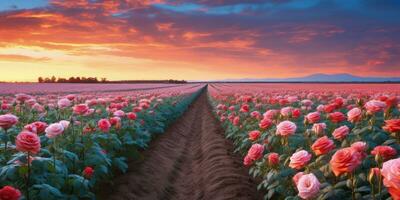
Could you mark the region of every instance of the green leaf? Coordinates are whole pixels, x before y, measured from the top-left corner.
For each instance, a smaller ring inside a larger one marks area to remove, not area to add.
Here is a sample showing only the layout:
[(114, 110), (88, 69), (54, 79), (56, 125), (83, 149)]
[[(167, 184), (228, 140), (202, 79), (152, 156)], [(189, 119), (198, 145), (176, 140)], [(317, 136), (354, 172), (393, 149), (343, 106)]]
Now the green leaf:
[(126, 173), (126, 172), (128, 168), (128, 166), (126, 162), (126, 158), (124, 157), (120, 157), (118, 158), (114, 158), (113, 161), (114, 165), (120, 170), (124, 173)]

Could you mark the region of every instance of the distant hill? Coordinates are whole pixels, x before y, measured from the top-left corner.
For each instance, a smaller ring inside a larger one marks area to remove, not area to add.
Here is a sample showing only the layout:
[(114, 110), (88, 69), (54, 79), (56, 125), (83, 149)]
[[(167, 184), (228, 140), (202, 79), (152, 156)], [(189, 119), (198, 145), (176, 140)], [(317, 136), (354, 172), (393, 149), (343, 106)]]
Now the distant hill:
[(319, 74), (314, 74), (302, 77), (288, 78), (267, 78), (255, 79), (251, 78), (239, 79), (229, 79), (215, 81), (218, 82), (400, 82), (400, 77), (362, 77), (344, 73), (338, 74), (327, 74), (317, 73)]

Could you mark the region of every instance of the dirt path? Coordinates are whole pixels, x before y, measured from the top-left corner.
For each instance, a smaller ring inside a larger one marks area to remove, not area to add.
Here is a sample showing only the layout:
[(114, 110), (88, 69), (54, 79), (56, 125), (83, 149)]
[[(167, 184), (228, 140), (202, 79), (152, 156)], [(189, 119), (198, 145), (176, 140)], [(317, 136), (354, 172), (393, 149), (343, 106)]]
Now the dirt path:
[(248, 175), (247, 170), (242, 167), (240, 158), (232, 154), (233, 150), (231, 142), (225, 139), (218, 122), (212, 114), (211, 108), (207, 101), (207, 95), (204, 91), (183, 116), (162, 135), (151, 144), (149, 149), (144, 152), (145, 160), (141, 163), (130, 163), (130, 169), (127, 173), (120, 176), (115, 180), (115, 185), (110, 188), (110, 192), (105, 199), (138, 199), (142, 200), (149, 199), (154, 200), (158, 199), (162, 200), (167, 199), (190, 200), (203, 199), (208, 200), (239, 199), (262, 199), (256, 190), (256, 184), (252, 182)]

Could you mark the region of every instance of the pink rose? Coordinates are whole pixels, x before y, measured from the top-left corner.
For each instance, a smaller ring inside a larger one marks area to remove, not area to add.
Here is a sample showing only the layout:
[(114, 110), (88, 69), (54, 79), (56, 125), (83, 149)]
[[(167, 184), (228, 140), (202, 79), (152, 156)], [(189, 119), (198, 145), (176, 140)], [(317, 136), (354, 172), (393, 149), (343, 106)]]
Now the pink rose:
[(50, 124), (45, 130), (46, 134), (46, 137), (51, 138), (49, 139), (54, 138), (63, 133), (64, 129), (64, 126), (60, 123), (52, 123), (54, 124)]
[(351, 110), (347, 112), (348, 121), (352, 122), (353, 123), (360, 121), (362, 116), (362, 110), (359, 108), (355, 108), (351, 109)]
[(28, 124), (24, 126), (24, 130), (34, 133), (38, 134), (37, 133), (37, 127), (33, 124)]
[(65, 97), (69, 100), (72, 101), (75, 99), (75, 95), (73, 94), (69, 94)]
[(366, 143), (361, 141), (359, 141), (354, 143), (351, 145), (351, 149), (352, 148), (357, 151), (360, 152), (366, 152), (366, 151), (368, 147)]
[(283, 121), (277, 125), (277, 129), (276, 134), (278, 135), (285, 136), (289, 136), (294, 134), (297, 128), (296, 124), (290, 121)]
[(384, 162), (381, 171), (382, 176), (384, 177), (383, 182), (386, 188), (387, 187), (389, 192), (394, 200), (396, 200), (400, 199), (400, 158), (396, 158), (398, 159), (394, 159)]
[(325, 110), (324, 107), (326, 106), (322, 105), (318, 105), (317, 108), (318, 113), (319, 112), (323, 112)]
[(259, 119), (261, 116), (261, 115), (258, 111), (254, 111), (250, 113), (250, 116), (253, 118)]
[(313, 123), (312, 131), (317, 135), (323, 135), (325, 131), (326, 127), (326, 124), (324, 123), (315, 123), (314, 125)]
[(37, 154), (40, 150), (41, 145), (40, 143), (40, 139), (37, 134), (31, 132), (25, 131), (23, 131), (17, 135), (15, 143), (16, 145), (16, 149), (19, 151), (24, 152), (28, 152), (32, 154)]
[(334, 137), (334, 139), (341, 140), (343, 140), (349, 133), (350, 129), (345, 125), (343, 126), (342, 126), (338, 128), (335, 129), (332, 134)]
[(61, 109), (63, 109), (71, 106), (71, 101), (69, 99), (65, 98), (61, 99), (57, 102), (58, 107)]
[(386, 105), (386, 103), (382, 101), (376, 100), (370, 100), (372, 101), (368, 101), (364, 106), (369, 114), (373, 114), (377, 112), (383, 111), (385, 109)]
[(116, 117), (120, 117), (121, 118), (125, 116), (125, 112), (121, 110), (118, 110), (116, 111), (112, 114)]
[(311, 174), (302, 175), (299, 179), (298, 183), (297, 184), (297, 190), (299, 191), (298, 196), (304, 199), (310, 199), (314, 197), (319, 193), (320, 189), (320, 183), (313, 173), (309, 173)]
[(253, 131), (252, 131), (248, 133), (249, 139), (249, 140), (253, 141), (257, 140), (260, 136), (261, 135), (260, 131), (256, 130), (255, 130)]
[(5, 130), (7, 130), (13, 126), (18, 123), (18, 117), (14, 116), (16, 115), (8, 114), (4, 114), (6, 115), (0, 115), (0, 127), (4, 129)]
[(285, 117), (290, 117), (288, 116), (292, 115), (293, 108), (291, 107), (285, 107), (280, 110), (280, 114)]
[(65, 120), (62, 120), (58, 122), (64, 127), (64, 130), (68, 128), (70, 124), (70, 121)]
[(275, 116), (280, 112), (277, 110), (271, 109), (273, 110), (270, 110), (266, 111), (263, 115), (264, 119), (266, 118), (271, 119), (275, 118)]
[(290, 161), (289, 166), (290, 167), (294, 169), (301, 169), (306, 165), (307, 165), (310, 160), (312, 156), (312, 155), (307, 152), (308, 151), (302, 150), (295, 153), (290, 157)]
[(254, 161), (260, 159), (263, 155), (264, 150), (264, 146), (260, 144), (253, 144), (249, 150), (247, 154), (247, 157), (248, 155), (250, 159)]
[(20, 93), (21, 94), (17, 94), (15, 95), (17, 100), (23, 103), (24, 102), (32, 98), (32, 96), (26, 94)]
[(308, 114), (307, 114), (305, 118), (306, 118), (307, 122), (311, 123), (315, 123), (319, 121), (320, 119), (320, 113), (318, 112), (312, 112)]
[(296, 173), (292, 179), (296, 186), (298, 183), (300, 178), (304, 175), (306, 174), (303, 172), (299, 172), (297, 173)]

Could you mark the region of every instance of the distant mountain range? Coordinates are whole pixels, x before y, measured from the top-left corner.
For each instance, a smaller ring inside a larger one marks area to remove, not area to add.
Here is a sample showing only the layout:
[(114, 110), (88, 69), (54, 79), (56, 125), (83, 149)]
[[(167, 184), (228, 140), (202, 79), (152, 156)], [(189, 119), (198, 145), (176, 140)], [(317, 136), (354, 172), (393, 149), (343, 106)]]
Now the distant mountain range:
[(302, 77), (288, 78), (266, 78), (256, 79), (252, 78), (236, 79), (229, 79), (215, 81), (218, 82), (400, 82), (400, 77), (362, 77), (344, 73), (338, 74), (327, 74), (317, 73), (319, 74), (314, 74)]

